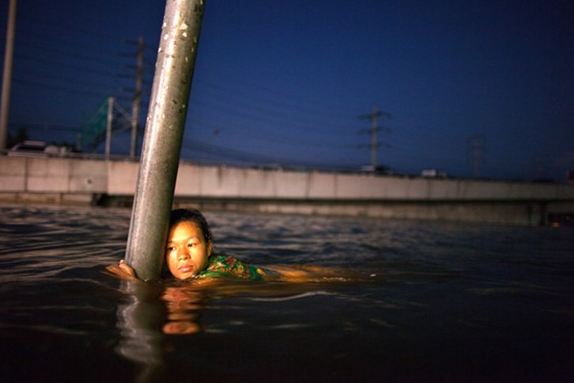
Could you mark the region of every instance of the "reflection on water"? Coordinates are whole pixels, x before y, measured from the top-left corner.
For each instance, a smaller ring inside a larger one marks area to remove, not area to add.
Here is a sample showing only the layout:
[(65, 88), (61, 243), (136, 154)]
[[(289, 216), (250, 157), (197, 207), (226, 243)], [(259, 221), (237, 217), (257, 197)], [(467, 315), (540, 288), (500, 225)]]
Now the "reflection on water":
[(180, 287), (167, 287), (163, 292), (161, 298), (165, 303), (167, 310), (167, 319), (161, 330), (166, 334), (193, 334), (198, 333), (201, 329), (200, 325), (198, 321), (201, 307), (205, 304), (202, 292), (192, 286), (184, 286)]
[(120, 331), (120, 339), (115, 351), (128, 359), (137, 363), (141, 368), (136, 380), (141, 382), (156, 381), (161, 375), (159, 374), (163, 365), (163, 338), (161, 332), (161, 326), (163, 322), (163, 306), (159, 300), (160, 290), (154, 286), (130, 282), (120, 281), (120, 290), (126, 294), (127, 301), (118, 306), (118, 317), (117, 326)]
[(135, 380), (139, 382), (151, 382), (160, 380), (165, 363), (164, 354), (165, 340), (164, 334), (175, 335), (186, 335), (198, 333), (201, 329), (198, 321), (201, 307), (205, 305), (204, 291), (191, 285), (174, 286), (121, 281), (119, 289), (125, 296), (125, 300), (118, 305), (116, 325), (120, 333), (119, 342), (115, 348), (116, 352), (137, 364), (139, 372)]
[(252, 263), (271, 268), (281, 264), (339, 267), (354, 278), (293, 284), (276, 282), (254, 283), (226, 283), (202, 288), (178, 280), (149, 284), (120, 281), (103, 273), (103, 267), (123, 257), (129, 222), (129, 211), (118, 209), (0, 206), (0, 353), (0, 381), (186, 381), (190, 379), (208, 381), (445, 381), (567, 381), (574, 372), (574, 320), (572, 298), (574, 294), (574, 233), (571, 228), (531, 228), (340, 218), (207, 213), (218, 248)]

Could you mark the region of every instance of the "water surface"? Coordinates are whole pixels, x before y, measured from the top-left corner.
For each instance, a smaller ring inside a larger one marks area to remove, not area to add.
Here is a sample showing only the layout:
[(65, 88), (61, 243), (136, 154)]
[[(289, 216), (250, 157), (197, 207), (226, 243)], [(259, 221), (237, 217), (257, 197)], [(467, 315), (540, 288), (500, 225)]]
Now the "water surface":
[(366, 382), (395, 381), (419, 382), (488, 381), (567, 382), (574, 371), (574, 230), (570, 228), (536, 228), (350, 218), (256, 215), (208, 212), (217, 247), (246, 261), (263, 266), (274, 264), (306, 264), (346, 268), (359, 277), (345, 282), (322, 282), (301, 284), (271, 283), (230, 283), (205, 289), (183, 282), (171, 281), (149, 284), (122, 282), (103, 273), (104, 266), (123, 258), (129, 223), (129, 209), (11, 206), (0, 208), (0, 381), (181, 381)]

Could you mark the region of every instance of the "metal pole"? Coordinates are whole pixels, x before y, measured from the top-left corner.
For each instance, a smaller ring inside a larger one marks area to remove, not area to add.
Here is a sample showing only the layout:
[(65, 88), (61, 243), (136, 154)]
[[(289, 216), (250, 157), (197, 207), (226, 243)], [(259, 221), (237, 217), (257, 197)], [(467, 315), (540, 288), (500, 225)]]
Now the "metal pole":
[(11, 81), (12, 73), (13, 56), (15, 33), (15, 31), (17, 0), (10, 0), (8, 13), (4, 63), (0, 113), (0, 151), (6, 149), (8, 128), (8, 122), (10, 102)]
[(147, 281), (157, 279), (161, 271), (169, 222), (169, 216), (172, 205), (187, 107), (195, 60), (204, 5), (204, 0), (167, 0), (153, 85), (142, 150), (141, 160), (129, 231), (126, 253), (126, 260), (134, 268), (138, 278)]
[(111, 152), (111, 141), (112, 131), (113, 117), (114, 101), (114, 97), (108, 97), (108, 103), (107, 118), (106, 129), (105, 152), (105, 160), (109, 160)]

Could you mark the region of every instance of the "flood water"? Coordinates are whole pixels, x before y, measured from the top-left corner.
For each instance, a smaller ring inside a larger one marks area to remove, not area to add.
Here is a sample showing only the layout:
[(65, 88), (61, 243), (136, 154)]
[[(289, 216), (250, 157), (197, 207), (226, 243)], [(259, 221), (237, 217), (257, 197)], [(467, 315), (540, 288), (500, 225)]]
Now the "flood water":
[(257, 215), (207, 212), (218, 249), (257, 265), (302, 264), (347, 268), (352, 276), (343, 281), (323, 281), (301, 284), (272, 282), (228, 283), (206, 289), (172, 280), (149, 284), (121, 281), (104, 274), (104, 266), (118, 261), (124, 255), (130, 212), (126, 209), (0, 206), (0, 382), (42, 381), (155, 382), (203, 381), (212, 382), (503, 382), (568, 382), (574, 372), (574, 228), (516, 227), (351, 218)]

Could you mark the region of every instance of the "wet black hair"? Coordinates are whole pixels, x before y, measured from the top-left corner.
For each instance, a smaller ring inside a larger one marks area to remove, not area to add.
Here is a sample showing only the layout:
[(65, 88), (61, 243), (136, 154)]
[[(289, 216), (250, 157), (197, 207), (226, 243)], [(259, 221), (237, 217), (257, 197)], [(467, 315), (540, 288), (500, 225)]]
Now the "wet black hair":
[[(203, 215), (199, 210), (195, 209), (176, 209), (171, 211), (170, 217), (169, 228), (181, 222), (191, 222), (196, 224), (200, 229), (205, 240), (206, 244), (212, 241), (212, 235), (208, 225), (207, 221)], [(166, 260), (164, 259), (162, 267), (161, 274), (162, 278), (166, 278), (172, 276), (168, 268)]]
[(203, 235), (205, 242), (208, 243), (212, 241), (212, 235), (208, 225), (207, 221), (203, 215), (199, 210), (195, 209), (176, 209), (171, 212), (170, 219), (169, 227), (171, 228), (176, 224), (187, 221), (195, 223), (200, 229)]

